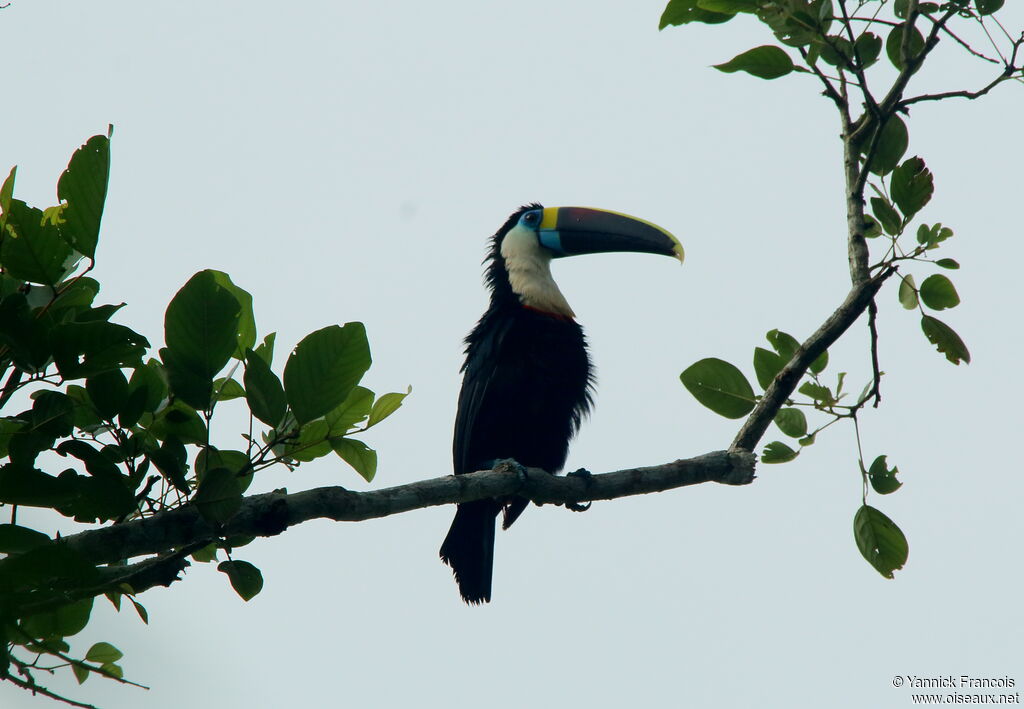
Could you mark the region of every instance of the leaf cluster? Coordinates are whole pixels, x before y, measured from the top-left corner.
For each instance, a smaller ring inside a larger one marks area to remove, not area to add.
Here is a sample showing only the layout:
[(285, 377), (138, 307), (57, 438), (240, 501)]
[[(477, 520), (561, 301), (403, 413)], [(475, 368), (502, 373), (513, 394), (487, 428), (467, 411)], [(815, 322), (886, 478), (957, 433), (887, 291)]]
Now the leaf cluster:
[[(970, 351), (955, 330), (932, 313), (957, 307), (961, 297), (948, 274), (928, 273), (919, 286), (907, 266), (921, 264), (953, 272), (961, 266), (953, 258), (935, 258), (935, 254), (954, 234), (947, 225), (915, 221), (934, 196), (935, 178), (921, 156), (906, 157), (911, 140), (905, 119), (912, 104), (955, 97), (976, 99), (1006, 80), (1024, 80), (1024, 69), (1018, 63), (1024, 35), (1016, 40), (991, 16), (1003, 6), (1002, 0), (951, 0), (946, 2), (814, 0), (670, 0), (661, 18), (660, 28), (697, 23), (721, 25), (742, 14), (758, 19), (778, 43), (757, 46), (713, 67), (725, 73), (743, 72), (768, 81), (798, 72), (819, 82), (839, 113), (846, 156), (846, 200), (850, 230), (847, 237), (853, 286), (898, 275), (898, 300), (905, 309), (919, 311), (921, 330), (929, 342), (953, 364), (970, 363)], [(797, 446), (776, 439), (763, 447), (761, 463), (790, 462), (815, 441), (819, 432), (841, 420), (852, 420), (860, 449), (858, 414), (869, 401), (880, 402), (880, 378), (874, 299), (868, 305), (873, 377), (856, 399), (847, 402), (844, 388), (845, 372), (838, 373), (834, 384), (821, 379), (828, 362), (826, 351), (812, 361), (805, 354), (826, 347), (812, 338), (802, 344), (779, 329), (768, 332), (769, 349), (756, 346), (752, 363), (762, 393), (758, 394), (738, 367), (716, 357), (703, 358), (683, 371), (680, 380), (701, 404), (728, 418), (745, 418), (768, 405), (776, 427)], [(884, 576), (889, 577), (907, 561), (907, 543), (897, 526), (865, 500), (869, 489), (882, 495), (894, 492), (901, 485), (881, 454), (868, 467), (860, 454), (857, 463), (864, 481), (864, 498), (855, 518), (854, 538), (863, 556)], [(978, 91), (953, 91), (905, 98), (907, 85), (940, 39), (950, 39), (974, 57), (1004, 66), (992, 82)], [(972, 25), (980, 28), (999, 60), (973, 48), (958, 32)], [(873, 91), (869, 83), (877, 81), (873, 68), (886, 60), (897, 73), (883, 92)], [(1002, 49), (987, 24), (994, 21), (1006, 45)], [(810, 422), (806, 412), (814, 412), (822, 421)], [(874, 265), (870, 260), (872, 245), (878, 254)], [(865, 191), (869, 186), (875, 195), (866, 200)]]
[[(368, 482), (376, 475), (377, 453), (354, 436), (381, 422), (399, 408), (408, 392), (377, 395), (359, 384), (372, 362), (364, 324), (330, 325), (305, 336), (289, 354), (279, 377), (274, 368), (275, 333), (258, 338), (252, 297), (222, 272), (203, 269), (187, 281), (166, 307), (163, 348), (154, 353), (147, 337), (113, 320), (123, 304), (100, 304), (100, 283), (88, 275), (93, 268), (109, 173), (109, 134), (92, 137), (74, 153), (58, 184), (59, 205), (39, 210), (14, 197), (15, 169), (0, 189), (0, 512), (10, 519), (0, 529), (0, 679), (18, 675), (34, 686), (33, 671), (42, 667), (32, 655), (51, 657), (57, 667), (70, 667), (80, 683), (94, 673), (121, 680), (120, 651), (108, 643), (96, 643), (79, 658), (71, 657), (69, 640), (87, 626), (95, 597), (105, 595), (118, 609), (126, 596), (145, 622), (147, 614), (134, 596), (156, 585), (169, 585), (187, 564), (186, 557), (213, 562), (222, 548), (230, 557), (218, 566), (241, 597), (249, 601), (263, 586), (259, 569), (230, 555), (248, 539), (215, 539), (139, 562), (96, 565), (47, 532), (17, 523), (19, 507), (42, 508), (80, 523), (114, 525), (190, 504), (217, 526), (229, 520), (243, 502), (243, 494), (260, 472), (278, 463), (291, 467), (334, 453)], [(234, 400), (248, 408), (251, 423), (236, 445), (220, 447), (211, 439), (211, 422), (219, 405)]]

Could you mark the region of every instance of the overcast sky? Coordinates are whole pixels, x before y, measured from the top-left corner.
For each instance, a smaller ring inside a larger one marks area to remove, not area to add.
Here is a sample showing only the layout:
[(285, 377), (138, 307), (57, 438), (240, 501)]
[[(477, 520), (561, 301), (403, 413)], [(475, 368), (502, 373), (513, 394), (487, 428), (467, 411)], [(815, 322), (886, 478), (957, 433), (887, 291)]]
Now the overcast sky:
[[(753, 377), (750, 354), (771, 327), (805, 338), (842, 299), (848, 288), (838, 123), (815, 81), (799, 75), (768, 82), (708, 68), (772, 38), (753, 21), (656, 31), (664, 0), (489, 3), (15, 1), (0, 14), (4, 96), (0, 119), (0, 169), (19, 164), (16, 195), (40, 207), (53, 203), (56, 180), (75, 147), (114, 123), (112, 173), (96, 268), (104, 302), (128, 302), (117, 317), (161, 345), (163, 308), (197, 269), (220, 268), (254, 295), (260, 333), (278, 331), (278, 363), (304, 334), (329, 324), (365, 321), (375, 362), (364, 383), (379, 392), (414, 388), (404, 408), (365, 440), (380, 451), (380, 470), (371, 487), (334, 458), (264, 479), (262, 489), (340, 484), (361, 491), (447, 474), (463, 338), (487, 305), (480, 267), (486, 239), (520, 203), (599, 206), (635, 214), (675, 232), (687, 250), (686, 264), (639, 254), (560, 260), (554, 274), (588, 334), (599, 377), (596, 411), (571, 449), (568, 467), (601, 472), (668, 461), (727, 447), (738, 425), (701, 408), (678, 382), (679, 371), (704, 356), (728, 358)], [(263, 594), (244, 604), (213, 565), (195, 564), (181, 583), (144, 594), (150, 626), (97, 600), (92, 625), (72, 642), (76, 651), (104, 639), (124, 650), (127, 678), (153, 687), (147, 692), (93, 678), (79, 689), (68, 674), (51, 687), (110, 709), (192, 707), (474, 706), (909, 707), (911, 691), (893, 687), (893, 675), (1005, 677), (1024, 683), (1021, 644), (1022, 541), (1019, 383), (1021, 336), (1021, 86), (1008, 84), (981, 101), (919, 105), (909, 118), (912, 149), (936, 172), (936, 197), (920, 217), (956, 230), (943, 253), (964, 265), (952, 275), (964, 304), (941, 315), (970, 346), (973, 364), (954, 368), (928, 344), (890, 282), (879, 296), (883, 406), (861, 419), (867, 459), (883, 453), (901, 470), (902, 490), (870, 501), (897, 521), (910, 539), (910, 563), (888, 582), (863, 561), (853, 542), (852, 518), (862, 500), (853, 431), (836, 425), (793, 464), (761, 467), (755, 484), (740, 489), (713, 484), (603, 503), (581, 516), (556, 507), (534, 508), (497, 541), (493, 604), (466, 608), (436, 553), (455, 509), (434, 508), (361, 524), (309, 523), (238, 551), (266, 576)], [(981, 87), (997, 71), (946, 47), (910, 92)], [(864, 322), (833, 350), (828, 379), (843, 370), (857, 392), (870, 374)], [(241, 445), (242, 422), (228, 417), (214, 431), (223, 447)], [(0, 684), (0, 706), (16, 709), (47, 704)], [(1008, 2), (1007, 27), (1024, 27), (1020, 5)], [(931, 270), (911, 265), (919, 284)]]

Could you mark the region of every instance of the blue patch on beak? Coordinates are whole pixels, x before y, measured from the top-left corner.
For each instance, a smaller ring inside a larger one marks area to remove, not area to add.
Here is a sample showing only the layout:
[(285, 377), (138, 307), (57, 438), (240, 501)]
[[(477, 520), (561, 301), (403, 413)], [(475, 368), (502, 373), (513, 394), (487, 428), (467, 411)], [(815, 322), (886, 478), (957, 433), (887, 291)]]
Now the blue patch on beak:
[(565, 252), (561, 243), (561, 235), (559, 231), (555, 230), (549, 230), (546, 229), (538, 231), (539, 241), (543, 246), (553, 252), (554, 256), (564, 256)]

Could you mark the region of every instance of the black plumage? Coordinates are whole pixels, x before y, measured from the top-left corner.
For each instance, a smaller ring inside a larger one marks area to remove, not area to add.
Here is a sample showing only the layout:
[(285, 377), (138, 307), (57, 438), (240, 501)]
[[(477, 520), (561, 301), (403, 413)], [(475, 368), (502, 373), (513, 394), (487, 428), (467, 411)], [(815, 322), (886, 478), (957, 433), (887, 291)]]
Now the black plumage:
[[(524, 466), (537, 467), (555, 474), (564, 466), (570, 442), (591, 405), (592, 370), (581, 327), (569, 317), (525, 307), (511, 287), (500, 247), (503, 236), (517, 224), (522, 213), (540, 206), (528, 205), (515, 212), (493, 237), (487, 261), (486, 281), (491, 291), (490, 306), (466, 339), (466, 354), (453, 443), (454, 473), (461, 474), (491, 468), (496, 460), (511, 458)], [(452, 568), (465, 601), (476, 603), (490, 601), (495, 522), (498, 512), (504, 510), (503, 528), (507, 529), (524, 510), (529, 501), (519, 497), (506, 500), (484, 500), (461, 504), (439, 554)]]
[[(582, 330), (551, 277), (548, 264), (553, 257), (608, 251), (637, 251), (682, 257), (682, 249), (674, 237), (651, 224), (615, 213), (585, 208), (545, 208), (533, 203), (516, 210), (492, 238), (486, 262), (486, 281), (491, 294), (489, 307), (466, 339), (466, 356), (455, 427), (453, 451), (455, 475), (492, 468), (497, 460), (508, 459), (555, 474), (564, 467), (570, 443), (592, 403), (593, 372)], [(490, 601), (496, 516), (503, 511), (503, 528), (507, 529), (529, 504), (524, 497), (506, 499), (488, 499), (459, 504), (454, 520), (440, 550), (441, 559), (452, 568), (463, 599), (471, 604)], [(502, 247), (508, 236), (508, 261)]]

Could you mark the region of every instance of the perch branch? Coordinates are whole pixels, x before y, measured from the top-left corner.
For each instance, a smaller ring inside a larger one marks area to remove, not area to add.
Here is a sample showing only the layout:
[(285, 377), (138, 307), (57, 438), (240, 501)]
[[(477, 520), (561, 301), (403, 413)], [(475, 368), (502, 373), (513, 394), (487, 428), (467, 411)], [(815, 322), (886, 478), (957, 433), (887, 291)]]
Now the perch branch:
[(294, 493), (274, 492), (246, 497), (237, 513), (225, 525), (217, 525), (203, 518), (194, 506), (188, 505), (147, 518), (67, 536), (61, 542), (95, 564), (112, 563), (138, 556), (164, 553), (183, 546), (198, 546), (230, 536), (274, 536), (295, 525), (311, 520), (362, 521), (440, 505), (513, 495), (526, 497), (538, 504), (562, 504), (611, 499), (666, 490), (712, 481), (728, 484), (744, 484), (752, 481), (756, 456), (746, 451), (717, 451), (692, 458), (650, 467), (634, 468), (584, 477), (578, 476), (558, 477), (530, 467), (522, 477), (502, 468), (456, 476), (447, 476), (374, 491), (356, 492), (339, 487), (323, 487)]

